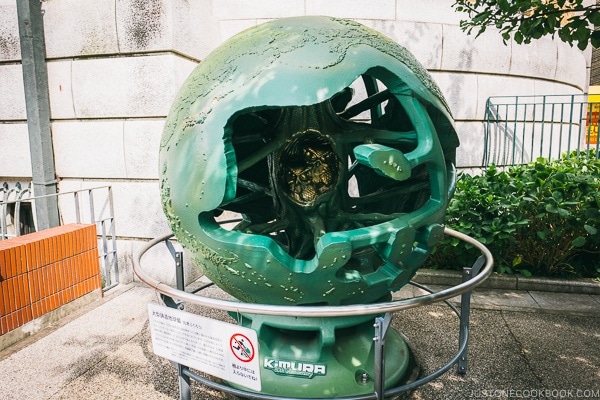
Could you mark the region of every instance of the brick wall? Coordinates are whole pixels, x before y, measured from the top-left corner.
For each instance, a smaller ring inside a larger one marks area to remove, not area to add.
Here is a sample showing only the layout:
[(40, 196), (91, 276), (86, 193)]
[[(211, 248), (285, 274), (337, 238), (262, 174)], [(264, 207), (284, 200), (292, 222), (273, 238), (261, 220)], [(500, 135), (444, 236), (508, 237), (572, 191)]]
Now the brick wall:
[(70, 224), (6, 240), (0, 242), (0, 336), (101, 287), (101, 282), (95, 225)]

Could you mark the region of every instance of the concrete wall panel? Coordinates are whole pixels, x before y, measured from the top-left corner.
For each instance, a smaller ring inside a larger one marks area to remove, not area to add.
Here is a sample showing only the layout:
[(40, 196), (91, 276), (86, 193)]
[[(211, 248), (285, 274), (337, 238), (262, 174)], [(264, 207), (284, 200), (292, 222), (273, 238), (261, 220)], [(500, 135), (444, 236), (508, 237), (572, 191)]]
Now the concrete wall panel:
[(457, 71), (468, 71), (482, 73), (488, 73), (505, 74), (509, 72), (511, 64), (511, 43), (504, 45), (499, 33), (492, 31), (488, 31), (477, 38), (473, 35), (468, 35), (457, 26), (453, 25), (444, 25), (443, 32), (443, 45), (442, 70)]
[(162, 129), (164, 124), (163, 120), (93, 120), (89, 121), (58, 121), (53, 123), (53, 135), (56, 169), (58, 175), (62, 178), (90, 178), (99, 179), (116, 178), (139, 179), (158, 179), (158, 153)]
[(441, 24), (431, 24), (419, 22), (382, 20), (363, 20), (361, 19), (357, 21), (378, 31), (395, 41), (409, 50), (422, 65), (429, 70), (439, 70), (441, 67), (442, 55), (443, 33)]
[(61, 0), (43, 2), (44, 16), (44, 26), (46, 37), (46, 50), (49, 58), (104, 54), (113, 54), (119, 52), (119, 45), (117, 37), (117, 28), (115, 18), (116, 12), (114, 0)]
[(17, 13), (16, 8), (16, 2), (13, 0), (2, 0), (0, 3), (0, 61), (10, 61), (21, 60), (20, 50)]
[(117, 118), (166, 116), (172, 100), (185, 78), (196, 64), (188, 61), (178, 60), (178, 56), (166, 55), (154, 55), (156, 56), (140, 57), (90, 59), (73, 61), (72, 70), (72, 89), (75, 114), (78, 118), (89, 118), (110, 117)]
[(20, 64), (8, 64), (6, 65), (0, 65), (0, 121), (26, 120), (26, 108), (25, 104), (22, 68)]
[(119, 48), (120, 52), (133, 52), (168, 49), (172, 48), (173, 29), (178, 29), (172, 26), (172, 14), (173, 6), (180, 2), (172, 2), (168, 0), (121, 0), (116, 2), (116, 20)]
[[(453, 73), (443, 73), (432, 71), (431, 74), (446, 99), (451, 110), (454, 118), (458, 120), (465, 120), (476, 119), (479, 117), (478, 112), (478, 107), (476, 95), (478, 91), (478, 80), (477, 75), (457, 72)], [(473, 97), (465, 97), (463, 93), (471, 93)]]
[(556, 72), (554, 78), (558, 82), (570, 82), (582, 91), (587, 92), (589, 81), (588, 69), (580, 67), (587, 62), (584, 54), (577, 49), (569, 46), (568, 44), (560, 43), (557, 48)]
[(75, 110), (73, 102), (72, 75), (73, 60), (62, 60), (60, 61), (47, 62), (49, 95), (51, 113), (52, 119), (71, 119), (76, 118)]
[(212, 17), (214, 6), (212, 0), (196, 0), (192, 1), (184, 0), (172, 0), (167, 2), (172, 8), (169, 28), (172, 33), (172, 49), (200, 61), (224, 39), (220, 37), (219, 21)]
[(57, 175), (62, 178), (117, 178), (126, 177), (126, 172), (124, 156), (123, 129), (123, 121), (116, 120), (114, 121), (74, 121), (54, 122), (52, 127), (56, 169)]
[(558, 42), (543, 38), (535, 42), (535, 44), (512, 44), (512, 52), (511, 63), (509, 72), (513, 75), (528, 76), (545, 79), (554, 79), (556, 73), (557, 49)]
[(248, 19), (246, 20), (230, 20), (220, 21), (219, 26), (220, 37), (220, 41), (223, 42), (228, 39), (240, 32), (256, 25), (259, 22), (255, 19)]
[(126, 120), (123, 125), (123, 133), (125, 169), (126, 177), (134, 179), (159, 179), (158, 160), (160, 142), (164, 122), (161, 118), (160, 120)]
[(306, 15), (324, 15), (342, 18), (367, 19), (384, 20), (395, 19), (395, 0), (379, 0), (375, 7), (373, 3), (368, 4), (361, 0), (330, 0), (326, 1), (316, 0), (306, 0)]
[(458, 25), (462, 15), (458, 13), (451, 7), (454, 2), (453, 0), (423, 0), (419, 1), (409, 0), (396, 0), (396, 19), (400, 20), (450, 24)]
[(460, 142), (460, 146), (457, 152), (457, 165), (462, 168), (469, 167), (477, 167), (481, 165), (483, 158), (484, 150), (483, 123), (480, 121), (457, 121), (455, 125), (456, 127)]
[(32, 173), (29, 145), (29, 139), (27, 125), (26, 123), (11, 123), (7, 124), (0, 124), (0, 176), (3, 182), (4, 178), (14, 177), (30, 177)]
[(485, 114), (485, 108), (487, 99), (492, 96), (521, 96), (530, 95), (535, 93), (535, 83), (532, 79), (499, 75), (478, 75), (478, 87), (476, 103), (477, 105), (477, 116), (481, 119), (483, 119)]
[(239, 0), (220, 0), (217, 2), (213, 2), (212, 17), (220, 21), (225, 20), (248, 19), (269, 19), (303, 15), (305, 11), (305, 0), (299, 0), (276, 1), (268, 0), (254, 0), (251, 2)]

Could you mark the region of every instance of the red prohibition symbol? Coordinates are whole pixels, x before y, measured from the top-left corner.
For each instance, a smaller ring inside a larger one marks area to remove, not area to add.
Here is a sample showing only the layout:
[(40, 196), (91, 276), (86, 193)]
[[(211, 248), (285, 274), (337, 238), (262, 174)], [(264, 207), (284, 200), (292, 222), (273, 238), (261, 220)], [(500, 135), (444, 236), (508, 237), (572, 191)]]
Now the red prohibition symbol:
[(248, 362), (252, 361), (255, 355), (254, 347), (252, 343), (245, 335), (237, 333), (231, 336), (230, 341), (230, 347), (235, 357), (242, 362)]

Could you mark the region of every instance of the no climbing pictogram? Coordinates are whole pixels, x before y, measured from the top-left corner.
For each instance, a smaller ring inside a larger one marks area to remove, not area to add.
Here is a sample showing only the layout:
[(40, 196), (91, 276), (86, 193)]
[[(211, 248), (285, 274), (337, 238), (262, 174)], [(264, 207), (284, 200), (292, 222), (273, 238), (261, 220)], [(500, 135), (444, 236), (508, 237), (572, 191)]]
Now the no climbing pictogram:
[(245, 335), (237, 333), (231, 336), (230, 341), (230, 347), (234, 356), (242, 362), (249, 362), (253, 360), (255, 355), (254, 347), (251, 341)]

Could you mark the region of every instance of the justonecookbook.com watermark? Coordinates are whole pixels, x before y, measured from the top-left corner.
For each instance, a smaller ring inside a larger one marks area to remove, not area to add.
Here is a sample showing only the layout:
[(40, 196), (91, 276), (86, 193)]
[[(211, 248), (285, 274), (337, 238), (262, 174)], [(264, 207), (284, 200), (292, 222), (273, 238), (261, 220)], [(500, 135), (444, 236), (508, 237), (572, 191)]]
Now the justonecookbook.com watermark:
[(578, 398), (587, 399), (600, 399), (600, 388), (596, 389), (480, 389), (468, 391), (466, 393), (468, 398), (487, 398), (510, 399), (574, 399)]

